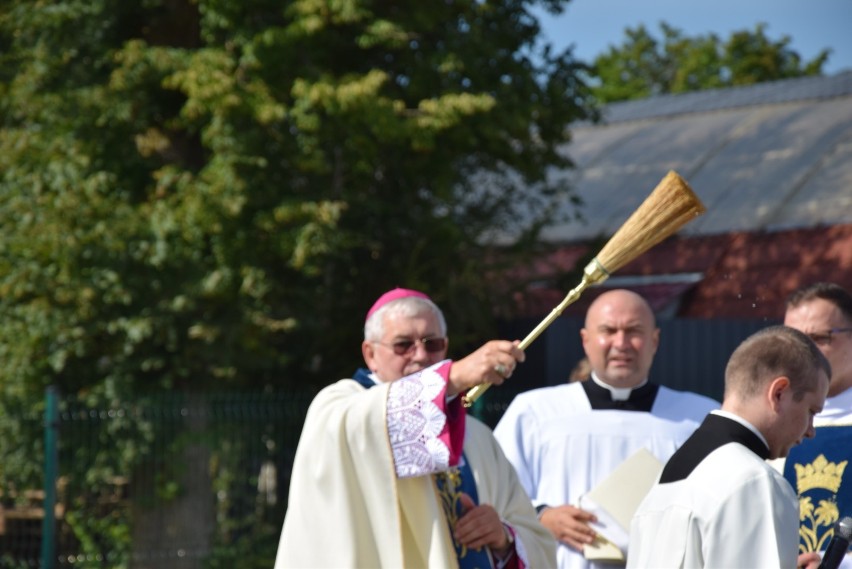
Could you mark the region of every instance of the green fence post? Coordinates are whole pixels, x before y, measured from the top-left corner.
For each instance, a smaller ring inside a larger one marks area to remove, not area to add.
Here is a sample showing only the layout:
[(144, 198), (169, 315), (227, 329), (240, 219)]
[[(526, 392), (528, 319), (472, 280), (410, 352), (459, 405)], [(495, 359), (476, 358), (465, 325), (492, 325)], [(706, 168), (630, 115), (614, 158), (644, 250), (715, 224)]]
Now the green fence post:
[(49, 386), (46, 391), (45, 424), (44, 496), (43, 505), (44, 511), (41, 541), (41, 568), (46, 569), (53, 569), (56, 563), (55, 546), (56, 546), (55, 517), (58, 454), (57, 450), (58, 428), (58, 389), (54, 386)]

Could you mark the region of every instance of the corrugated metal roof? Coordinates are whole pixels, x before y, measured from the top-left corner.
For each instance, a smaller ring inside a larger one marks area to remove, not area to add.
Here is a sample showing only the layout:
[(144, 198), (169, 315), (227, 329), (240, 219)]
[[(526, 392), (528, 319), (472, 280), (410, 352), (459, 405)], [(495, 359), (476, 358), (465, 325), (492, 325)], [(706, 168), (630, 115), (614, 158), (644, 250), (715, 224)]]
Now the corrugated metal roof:
[(674, 115), (734, 109), (740, 107), (747, 107), (813, 100), (823, 100), (852, 94), (852, 72), (845, 72), (836, 75), (815, 77), (807, 77), (722, 89), (715, 89), (675, 95), (666, 95), (645, 99), (612, 104), (605, 109), (604, 115), (605, 121), (609, 124), (660, 117), (670, 117)]
[[(583, 202), (582, 213), (586, 223), (573, 221), (548, 228), (543, 236), (546, 241), (561, 243), (579, 242), (613, 234), (642, 202), (670, 169), (685, 177), (709, 211), (680, 230), (682, 235), (709, 235), (738, 231), (773, 231), (852, 222), (852, 71), (832, 76), (796, 79), (743, 87), (660, 97), (611, 105), (605, 110), (606, 124), (572, 126), (573, 141), (563, 150), (578, 164), (575, 170), (550, 172), (554, 179), (568, 180)], [(574, 210), (566, 201), (566, 214)]]

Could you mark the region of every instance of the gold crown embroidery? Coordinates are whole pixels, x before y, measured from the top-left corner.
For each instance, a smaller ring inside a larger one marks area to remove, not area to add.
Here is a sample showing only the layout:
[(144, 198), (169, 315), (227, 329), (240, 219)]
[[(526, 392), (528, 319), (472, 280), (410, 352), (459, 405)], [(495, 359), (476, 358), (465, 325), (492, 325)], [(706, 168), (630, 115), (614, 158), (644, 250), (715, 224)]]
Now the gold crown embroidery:
[[(837, 463), (829, 462), (824, 455), (820, 453), (812, 463), (807, 465), (795, 464), (800, 509), (799, 514), (800, 523), (799, 532), (800, 537), (799, 552), (820, 551), (826, 542), (831, 539), (834, 533), (833, 525), (839, 518), (839, 512), (836, 502), (836, 493), (840, 487), (842, 478), (848, 461)], [(827, 499), (820, 500), (815, 505), (810, 497), (802, 494), (813, 489), (826, 489), (833, 495)]]
[(842, 477), (848, 462), (833, 463), (828, 461), (824, 455), (820, 454), (811, 464), (804, 465), (798, 464), (794, 465), (796, 473), (798, 494), (800, 495), (809, 490), (816, 488), (825, 489), (836, 494), (841, 484)]

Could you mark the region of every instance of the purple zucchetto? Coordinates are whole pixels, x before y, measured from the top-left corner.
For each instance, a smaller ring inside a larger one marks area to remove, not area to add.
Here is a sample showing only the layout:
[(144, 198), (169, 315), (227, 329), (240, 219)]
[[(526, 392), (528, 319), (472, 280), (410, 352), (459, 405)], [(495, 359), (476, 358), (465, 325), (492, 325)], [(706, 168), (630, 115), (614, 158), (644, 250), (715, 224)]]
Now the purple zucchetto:
[(415, 297), (430, 300), (429, 296), (422, 292), (410, 289), (396, 288), (385, 293), (377, 299), (366, 315), (366, 319), (369, 319), (374, 313), (385, 305), (395, 300), (408, 297)]

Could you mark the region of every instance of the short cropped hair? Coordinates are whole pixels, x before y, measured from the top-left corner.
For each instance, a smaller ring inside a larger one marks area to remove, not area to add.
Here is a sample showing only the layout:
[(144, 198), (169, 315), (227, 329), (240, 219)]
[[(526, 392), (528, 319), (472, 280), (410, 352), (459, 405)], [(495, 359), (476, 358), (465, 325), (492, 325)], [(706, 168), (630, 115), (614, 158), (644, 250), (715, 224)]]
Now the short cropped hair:
[(808, 286), (798, 289), (789, 295), (787, 302), (787, 309), (795, 308), (804, 303), (817, 299), (822, 299), (832, 303), (838, 307), (844, 315), (846, 319), (852, 322), (852, 295), (846, 289), (835, 283), (819, 282)]
[(384, 319), (386, 315), (393, 314), (405, 317), (415, 317), (424, 313), (430, 313), (434, 314), (438, 322), (441, 336), (447, 336), (447, 327), (444, 315), (438, 306), (431, 300), (413, 296), (400, 298), (389, 302), (377, 310), (365, 321), (364, 332), (364, 339), (373, 343), (381, 340), (384, 334)]
[(745, 399), (760, 393), (762, 387), (775, 378), (785, 376), (789, 378), (794, 397), (798, 401), (808, 392), (814, 391), (817, 387), (817, 377), (819, 370), (823, 370), (830, 380), (831, 368), (827, 359), (807, 335), (791, 327), (779, 325), (766, 328), (751, 335), (736, 348), (729, 360), (725, 372), (725, 396), (729, 393), (737, 393)]

